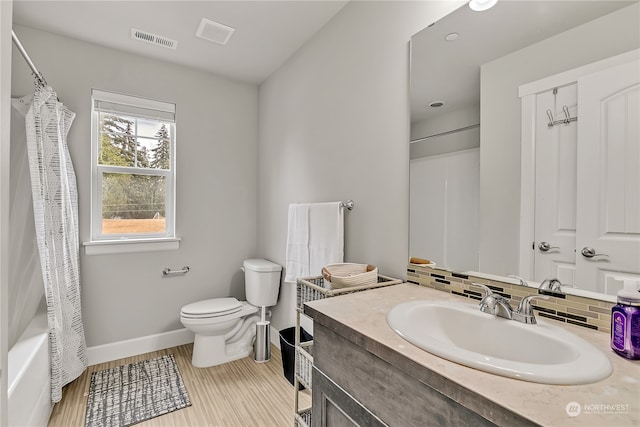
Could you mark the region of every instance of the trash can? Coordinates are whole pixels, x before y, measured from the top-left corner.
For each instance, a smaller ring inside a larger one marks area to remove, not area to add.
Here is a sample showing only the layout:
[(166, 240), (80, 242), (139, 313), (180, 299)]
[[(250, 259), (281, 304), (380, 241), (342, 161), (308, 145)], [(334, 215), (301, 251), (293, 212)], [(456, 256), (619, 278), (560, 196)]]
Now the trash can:
[[(295, 327), (290, 327), (280, 331), (279, 334), (282, 360), (284, 375), (292, 385), (294, 384), (295, 362)], [(300, 342), (306, 342), (310, 341), (314, 338), (302, 328), (300, 328)], [(305, 389), (303, 385), (299, 384), (299, 390)]]

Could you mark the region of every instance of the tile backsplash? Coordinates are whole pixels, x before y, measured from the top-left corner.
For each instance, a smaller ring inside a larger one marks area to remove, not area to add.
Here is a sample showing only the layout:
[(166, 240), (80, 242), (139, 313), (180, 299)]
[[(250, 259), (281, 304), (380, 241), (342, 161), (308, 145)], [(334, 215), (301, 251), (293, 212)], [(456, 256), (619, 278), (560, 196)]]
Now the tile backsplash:
[(409, 264), (407, 268), (407, 282), (431, 288), (476, 300), (481, 300), (484, 294), (480, 288), (472, 285), (472, 282), (487, 285), (495, 292), (511, 300), (511, 305), (515, 307), (523, 297), (534, 294), (543, 293), (552, 297), (547, 300), (537, 300), (533, 302), (535, 313), (539, 317), (572, 324), (606, 333), (610, 333), (611, 321), (611, 309), (614, 303), (599, 300), (560, 293), (540, 291), (536, 288), (520, 286), (500, 281), (421, 266)]

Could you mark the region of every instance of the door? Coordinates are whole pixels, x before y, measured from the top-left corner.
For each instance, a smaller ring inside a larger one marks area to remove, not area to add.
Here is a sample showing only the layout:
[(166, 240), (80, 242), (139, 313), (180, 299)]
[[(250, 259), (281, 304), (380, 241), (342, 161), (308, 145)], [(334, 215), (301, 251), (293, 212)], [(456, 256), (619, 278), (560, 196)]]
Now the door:
[(546, 278), (558, 278), (562, 283), (573, 284), (575, 271), (576, 207), (576, 156), (577, 122), (559, 123), (549, 127), (550, 120), (556, 121), (566, 118), (565, 109), (569, 112), (570, 117), (577, 117), (577, 85), (571, 85), (554, 89), (538, 95), (536, 100), (535, 191), (535, 228), (534, 251), (535, 281), (540, 282)]
[(580, 114), (578, 129), (578, 180), (576, 225), (578, 232), (576, 236), (576, 281), (584, 290), (590, 285), (592, 291), (615, 294), (621, 285), (618, 278), (629, 277), (640, 278), (640, 161), (639, 100), (640, 62), (638, 60), (586, 76), (578, 81), (578, 97), (580, 104)]

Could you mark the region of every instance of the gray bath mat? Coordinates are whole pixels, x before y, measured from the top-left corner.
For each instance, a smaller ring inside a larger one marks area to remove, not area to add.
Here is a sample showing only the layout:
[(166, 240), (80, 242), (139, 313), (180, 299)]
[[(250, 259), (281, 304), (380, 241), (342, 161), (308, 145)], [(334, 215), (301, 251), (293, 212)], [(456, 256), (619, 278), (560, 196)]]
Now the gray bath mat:
[(188, 394), (179, 372), (173, 355), (165, 355), (160, 357), (92, 373), (90, 384), (86, 415), (86, 427), (129, 426), (191, 405)]

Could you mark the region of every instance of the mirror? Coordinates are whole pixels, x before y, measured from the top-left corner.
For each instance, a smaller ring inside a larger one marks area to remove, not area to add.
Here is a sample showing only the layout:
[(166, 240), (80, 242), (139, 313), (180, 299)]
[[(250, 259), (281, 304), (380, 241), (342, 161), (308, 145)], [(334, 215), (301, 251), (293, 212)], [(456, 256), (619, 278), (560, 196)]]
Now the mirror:
[(457, 271), (473, 271), (504, 276), (517, 273), (530, 280), (539, 281), (522, 268), (521, 253), (532, 249), (532, 242), (519, 242), (521, 222), (521, 100), (518, 94), (519, 86), (640, 48), (638, 1), (507, 1), (503, 0), (486, 12), (474, 12), (465, 5), (413, 36), (411, 40), (411, 66), (410, 217), (409, 256), (431, 259), (438, 265)]

